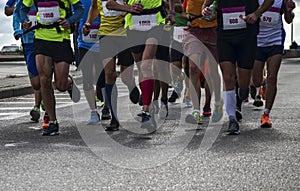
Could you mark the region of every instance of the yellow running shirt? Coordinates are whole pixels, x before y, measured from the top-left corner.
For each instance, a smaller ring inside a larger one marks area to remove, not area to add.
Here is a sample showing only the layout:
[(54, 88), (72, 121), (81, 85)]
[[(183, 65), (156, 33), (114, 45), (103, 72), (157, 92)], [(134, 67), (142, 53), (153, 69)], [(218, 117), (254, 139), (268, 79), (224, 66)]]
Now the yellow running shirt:
[[(162, 6), (162, 0), (128, 0), (128, 5), (132, 5), (132, 4), (140, 2), (143, 5), (144, 9), (145, 10), (157, 8), (161, 6)], [(132, 14), (128, 13), (125, 17), (125, 28), (133, 29), (133, 23)], [(165, 20), (162, 16), (160, 11), (159, 10), (156, 14), (156, 25), (163, 24), (165, 24)]]
[[(124, 17), (122, 16), (124, 13), (120, 11), (108, 10), (106, 7), (106, 5), (107, 1), (99, 0), (97, 2), (98, 9), (101, 17), (101, 22), (99, 30), (98, 35), (119, 36), (126, 36), (126, 31), (124, 28)], [(123, 0), (116, 0), (117, 3), (123, 4)]]
[[(60, 25), (61, 33), (58, 33), (56, 29), (56, 28), (47, 29), (43, 28), (36, 29), (35, 36), (36, 39), (38, 39), (50, 41), (54, 41), (61, 42), (65, 39), (70, 40), (70, 29), (68, 30), (64, 30)], [(70, 3), (73, 4), (75, 4), (79, 2), (81, 0), (61, 0), (65, 5), (65, 7), (70, 9)], [(66, 18), (66, 11), (63, 9), (59, 7), (58, 6), (57, 15), (58, 13), (57, 17), (62, 18)], [(43, 20), (40, 15), (42, 13), (39, 13), (46, 10), (44, 9), (48, 7), (47, 6), (43, 6), (45, 7), (40, 8), (37, 14), (37, 21), (44, 24), (46, 22), (41, 22), (41, 18)], [(34, 0), (23, 0), (23, 4), (27, 7), (30, 7), (34, 5)], [(51, 3), (50, 0), (48, 3), (52, 4)], [(49, 21), (49, 24), (51, 24), (51, 21)], [(53, 10), (54, 16), (55, 14)], [(46, 17), (45, 15), (45, 19), (47, 19)]]

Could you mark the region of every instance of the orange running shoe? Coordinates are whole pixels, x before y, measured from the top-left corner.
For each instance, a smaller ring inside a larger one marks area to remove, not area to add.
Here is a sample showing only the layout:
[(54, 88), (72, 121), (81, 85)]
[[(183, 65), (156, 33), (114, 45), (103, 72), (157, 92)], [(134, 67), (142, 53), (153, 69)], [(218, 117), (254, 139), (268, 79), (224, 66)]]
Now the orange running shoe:
[(263, 100), (266, 100), (266, 94), (265, 96), (266, 90), (266, 86), (264, 85), (260, 87), (260, 94)]
[(269, 118), (269, 115), (268, 115), (264, 113), (261, 118), (261, 127), (264, 128), (271, 128), (272, 126), (272, 124)]
[(45, 129), (49, 127), (49, 123), (50, 119), (47, 113), (45, 113), (42, 126), (42, 129)]

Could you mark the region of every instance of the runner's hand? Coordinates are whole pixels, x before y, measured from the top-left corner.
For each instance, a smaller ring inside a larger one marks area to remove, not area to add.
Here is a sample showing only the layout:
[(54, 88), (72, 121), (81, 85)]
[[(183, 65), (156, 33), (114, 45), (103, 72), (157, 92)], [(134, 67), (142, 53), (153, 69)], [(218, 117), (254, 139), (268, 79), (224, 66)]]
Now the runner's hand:
[(140, 13), (143, 11), (143, 5), (140, 3), (135, 3), (129, 7), (129, 11), (127, 12), (139, 14)]
[(286, 3), (286, 11), (291, 12), (294, 8), (295, 10), (296, 5), (294, 1), (292, 0), (287, 0)]
[(32, 21), (25, 21), (22, 25), (22, 29), (27, 30), (31, 27), (32, 23)]
[(83, 35), (86, 36), (90, 33), (90, 23), (85, 23), (82, 29)]
[(68, 30), (70, 27), (68, 21), (66, 19), (62, 19), (64, 20), (60, 21), (60, 25), (66, 30)]
[(258, 20), (259, 16), (254, 12), (246, 16), (246, 18), (244, 19), (247, 23), (252, 24), (253, 24)]

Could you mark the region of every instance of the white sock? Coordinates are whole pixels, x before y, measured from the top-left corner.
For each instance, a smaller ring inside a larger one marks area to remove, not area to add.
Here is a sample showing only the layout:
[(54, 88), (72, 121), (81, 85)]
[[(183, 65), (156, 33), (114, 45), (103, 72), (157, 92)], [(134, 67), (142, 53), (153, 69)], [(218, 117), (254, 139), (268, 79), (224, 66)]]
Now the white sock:
[(260, 87), (259, 87), (257, 88), (256, 89), (256, 95), (260, 95)]
[(236, 118), (236, 114), (235, 116), (236, 108), (236, 100), (235, 91), (233, 90), (229, 91), (225, 91), (224, 93), (225, 103), (226, 111), (229, 117), (234, 117), (235, 120)]

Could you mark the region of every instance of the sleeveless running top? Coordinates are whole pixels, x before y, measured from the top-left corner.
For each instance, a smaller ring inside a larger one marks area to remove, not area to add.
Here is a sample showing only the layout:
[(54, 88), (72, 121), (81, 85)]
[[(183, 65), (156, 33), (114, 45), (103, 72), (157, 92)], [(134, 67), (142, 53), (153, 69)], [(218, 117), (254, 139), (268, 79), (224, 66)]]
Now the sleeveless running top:
[[(262, 15), (260, 24), (259, 33), (257, 37), (257, 43), (258, 47), (263, 47), (275, 45), (282, 45), (284, 44), (285, 36), (285, 32), (283, 26), (282, 18), (283, 10), (283, 0), (275, 0), (274, 3), (271, 8)], [(259, 4), (263, 4), (263, 0), (259, 0)]]

